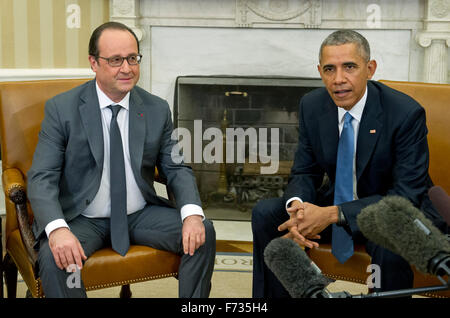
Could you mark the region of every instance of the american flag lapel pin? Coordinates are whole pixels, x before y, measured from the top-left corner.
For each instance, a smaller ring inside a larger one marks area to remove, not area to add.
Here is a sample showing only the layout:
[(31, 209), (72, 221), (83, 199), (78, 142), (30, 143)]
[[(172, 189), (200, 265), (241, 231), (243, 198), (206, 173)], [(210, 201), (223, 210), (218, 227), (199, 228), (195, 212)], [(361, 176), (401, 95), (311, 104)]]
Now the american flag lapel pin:
[(372, 129), (368, 132), (371, 134), (375, 134), (376, 133), (376, 129)]

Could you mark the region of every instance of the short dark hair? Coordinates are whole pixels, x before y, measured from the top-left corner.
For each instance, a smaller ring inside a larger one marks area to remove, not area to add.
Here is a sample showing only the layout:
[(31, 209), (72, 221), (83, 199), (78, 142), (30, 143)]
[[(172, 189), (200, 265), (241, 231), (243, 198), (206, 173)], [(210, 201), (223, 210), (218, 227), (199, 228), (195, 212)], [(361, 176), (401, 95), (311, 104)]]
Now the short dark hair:
[(338, 30), (329, 35), (322, 43), (320, 48), (319, 55), (319, 62), (321, 61), (323, 48), (326, 46), (332, 46), (341, 45), (345, 44), (352, 43), (356, 44), (360, 52), (360, 56), (368, 62), (370, 59), (370, 46), (366, 38), (359, 33), (355, 31), (351, 30)]
[(130, 28), (124, 24), (117, 22), (111, 21), (103, 24), (96, 28), (93, 32), (90, 39), (89, 44), (88, 51), (89, 49), (89, 55), (93, 56), (97, 58), (99, 55), (98, 45), (98, 41), (103, 31), (107, 29), (111, 29), (127, 31), (131, 33), (134, 37), (136, 40), (139, 54), (140, 48), (139, 41), (136, 35), (131, 28)]

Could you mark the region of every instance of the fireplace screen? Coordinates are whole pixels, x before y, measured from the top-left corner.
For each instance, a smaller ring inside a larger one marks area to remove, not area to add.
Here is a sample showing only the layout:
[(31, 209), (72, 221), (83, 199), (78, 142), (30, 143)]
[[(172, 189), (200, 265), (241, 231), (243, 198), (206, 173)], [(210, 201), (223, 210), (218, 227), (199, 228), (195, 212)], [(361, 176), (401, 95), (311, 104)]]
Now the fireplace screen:
[(183, 154), (185, 163), (191, 166), (195, 174), (205, 213), (208, 218), (219, 220), (250, 220), (252, 207), (261, 199), (282, 196), (287, 183), (298, 140), (298, 108), (301, 97), (308, 92), (323, 85), (320, 79), (293, 78), (279, 77), (272, 78), (260, 77), (206, 76), (184, 76), (177, 79), (174, 104), (174, 137), (179, 138), (176, 151)]

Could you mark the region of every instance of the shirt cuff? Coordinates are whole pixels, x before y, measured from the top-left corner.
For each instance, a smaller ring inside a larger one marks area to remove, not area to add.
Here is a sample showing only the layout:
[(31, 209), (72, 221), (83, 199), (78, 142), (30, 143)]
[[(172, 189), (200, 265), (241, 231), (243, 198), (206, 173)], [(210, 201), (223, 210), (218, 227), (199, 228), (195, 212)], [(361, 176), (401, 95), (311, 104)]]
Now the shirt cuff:
[(292, 201), (297, 200), (301, 202), (302, 203), (304, 202), (298, 197), (293, 197), (289, 199), (286, 203), (286, 211)]
[(182, 223), (186, 217), (193, 215), (198, 215), (202, 216), (203, 220), (205, 220), (205, 216), (202, 207), (199, 206), (195, 204), (187, 204), (183, 206), (180, 211), (181, 215)]
[(69, 228), (69, 227), (65, 220), (63, 219), (57, 219), (55, 220), (50, 222), (46, 225), (45, 230), (48, 238), (50, 234), (53, 230), (63, 227)]

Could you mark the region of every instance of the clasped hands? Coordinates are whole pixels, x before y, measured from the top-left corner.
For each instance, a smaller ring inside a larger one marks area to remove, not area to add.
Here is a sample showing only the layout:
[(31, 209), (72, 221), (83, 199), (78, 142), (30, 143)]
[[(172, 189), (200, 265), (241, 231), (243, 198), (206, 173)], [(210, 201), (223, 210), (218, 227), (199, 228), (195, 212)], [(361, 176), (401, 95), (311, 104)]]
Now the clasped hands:
[(337, 222), (338, 210), (336, 206), (321, 207), (307, 202), (301, 202), (295, 199), (287, 210), (290, 215), (290, 219), (283, 223), (278, 228), (279, 231), (283, 231), (288, 230), (289, 232), (282, 237), (289, 238), (301, 246), (305, 246), (309, 248), (319, 247), (319, 244), (315, 240), (320, 239), (319, 233), (323, 231), (329, 225)]

